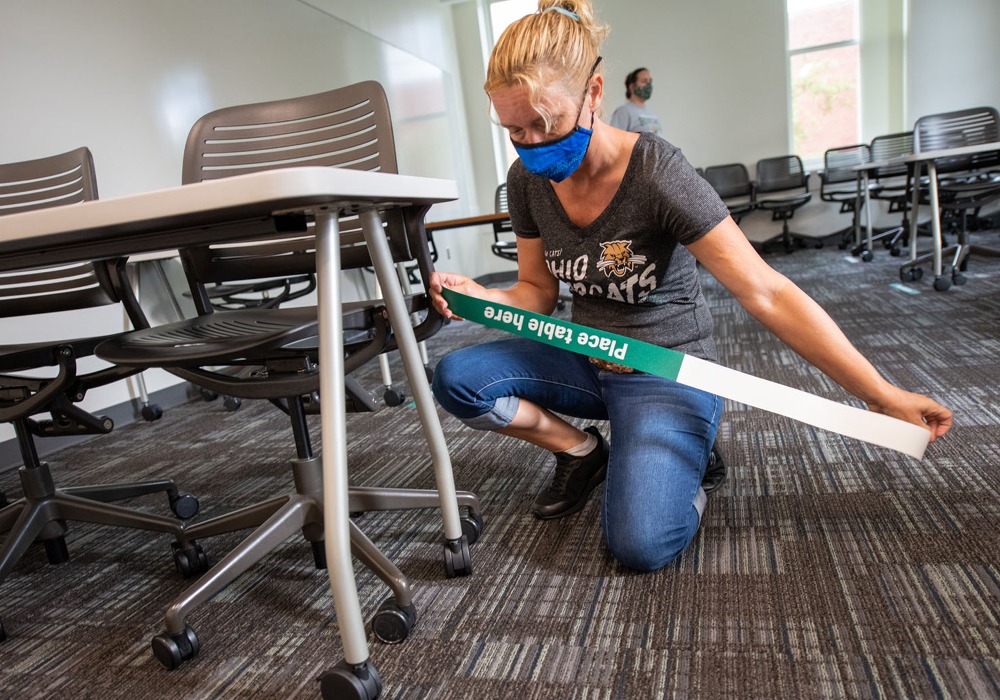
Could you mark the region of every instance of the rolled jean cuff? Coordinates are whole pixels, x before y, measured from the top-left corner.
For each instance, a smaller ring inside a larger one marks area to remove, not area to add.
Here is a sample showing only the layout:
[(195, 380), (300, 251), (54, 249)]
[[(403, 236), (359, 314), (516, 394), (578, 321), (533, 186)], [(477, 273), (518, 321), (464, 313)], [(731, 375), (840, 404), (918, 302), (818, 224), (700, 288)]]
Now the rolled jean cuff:
[(510, 424), (516, 413), (519, 403), (518, 397), (507, 396), (496, 399), (494, 406), (487, 412), (481, 415), (470, 418), (460, 418), (461, 422), (471, 428), (479, 430), (495, 430), (503, 428)]

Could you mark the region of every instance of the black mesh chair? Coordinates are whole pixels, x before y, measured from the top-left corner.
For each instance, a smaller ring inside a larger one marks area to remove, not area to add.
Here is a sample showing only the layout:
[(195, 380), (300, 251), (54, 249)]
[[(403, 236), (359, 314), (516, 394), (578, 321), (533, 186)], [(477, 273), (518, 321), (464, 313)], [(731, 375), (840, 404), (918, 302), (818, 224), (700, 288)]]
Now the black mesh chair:
[[(934, 280), (934, 289), (945, 292), (952, 284), (961, 285), (967, 281), (964, 275), (970, 253), (993, 257), (1000, 256), (1000, 251), (989, 247), (972, 245), (969, 239), (968, 216), (977, 216), (982, 207), (1000, 200), (1000, 150), (936, 159), (934, 163), (938, 180), (939, 205), (942, 218), (949, 216), (956, 222), (957, 242), (942, 250), (942, 258), (950, 258), (950, 279), (943, 274)], [(1000, 142), (1000, 114), (994, 107), (979, 107), (924, 116), (917, 120), (914, 129), (914, 153), (920, 153), (945, 150)], [(914, 256), (900, 268), (900, 275), (906, 281), (920, 277), (916, 272), (922, 263), (933, 257), (932, 253)], [(920, 202), (932, 204), (924, 195)]]
[(754, 197), (754, 188), (745, 165), (741, 163), (733, 163), (720, 165), (709, 166), (704, 169), (703, 176), (713, 187), (727, 206), (731, 215), (738, 224), (742, 216), (755, 208)]
[[(510, 219), (493, 223), (494, 241), (491, 245), (491, 252), (502, 259), (517, 262), (517, 246)], [(507, 183), (502, 183), (496, 188), (494, 201), (496, 213), (508, 212), (507, 195)]]
[[(820, 196), (821, 200), (838, 205), (840, 213), (851, 213), (851, 224), (842, 231), (840, 247), (845, 248), (851, 245), (851, 255), (860, 256), (866, 262), (872, 260), (872, 253), (867, 243), (860, 240), (860, 218), (859, 213), (863, 199), (858, 186), (858, 172), (852, 167), (871, 162), (870, 148), (866, 143), (829, 149), (824, 154), (824, 168), (820, 175)], [(877, 189), (877, 185), (869, 182), (868, 191), (870, 197)]]
[[(912, 190), (912, 186), (926, 187), (926, 179), (917, 178), (915, 183), (911, 181), (906, 164), (899, 163), (876, 168), (869, 173), (873, 187), (871, 193), (872, 200), (884, 202), (887, 206), (887, 214), (900, 214), (900, 224), (880, 229), (873, 236), (873, 241), (881, 241), (884, 248), (889, 249), (892, 256), (899, 256), (902, 247), (908, 244), (910, 232), (909, 210)], [(914, 152), (914, 136), (912, 130), (877, 136), (869, 143), (872, 162), (882, 162), (894, 160), (910, 155)]]
[[(812, 195), (809, 191), (808, 178), (800, 158), (795, 154), (762, 159), (757, 162), (755, 174), (755, 200), (756, 208), (771, 212), (773, 221), (781, 221), (782, 231), (774, 240), (780, 240), (785, 251), (790, 253), (797, 247), (804, 247), (807, 241), (819, 245), (823, 244), (809, 237), (792, 232), (789, 227), (789, 221), (793, 218), (796, 211), (811, 200)], [(769, 246), (770, 241), (763, 245), (765, 251)]]
[[(219, 311), (205, 293), (205, 284), (301, 274), (316, 268), (312, 221), (296, 213), (276, 222), (284, 236), (262, 242), (181, 249), (180, 255), (199, 315), (193, 319), (123, 336), (100, 346), (98, 355), (120, 364), (161, 367), (219, 393), (249, 399), (266, 399), (278, 405), (290, 418), (296, 456), (290, 461), (295, 491), (187, 527), (185, 549), (178, 552), (177, 566), (186, 574), (202, 573), (207, 561), (197, 539), (254, 527), (253, 533), (171, 604), (166, 617), (166, 631), (153, 639), (154, 654), (169, 669), (198, 654), (200, 644), (185, 619), (192, 610), (218, 593), (288, 538), (300, 533), (310, 542), (316, 566), (325, 569), (321, 462), (313, 450), (306, 415), (318, 409), (317, 316), (315, 307), (262, 308)], [(387, 100), (379, 83), (365, 82), (316, 95), (220, 109), (203, 117), (193, 126), (184, 152), (184, 183), (297, 165), (341, 167), (370, 171), (396, 172), (396, 157)], [(375, 637), (390, 642), (403, 641), (417, 618), (408, 583), (397, 567), (351, 522), (351, 551), (394, 591), (371, 621)], [(396, 346), (382, 299), (343, 303), (345, 334), (345, 371), (349, 372)], [(422, 221), (427, 207), (410, 207), (384, 213), (383, 224), (395, 264), (416, 263), (423, 281), (434, 270)], [(351, 512), (439, 507), (441, 498), (436, 490), (351, 487), (349, 498)], [(477, 538), (483, 524), (477, 499), (470, 493), (458, 493), (458, 503), (467, 509), (460, 540), (445, 542), (445, 563), (448, 576), (470, 573), (468, 548)], [(341, 266), (345, 270), (372, 266), (358, 214), (340, 218)], [(419, 319), (414, 331), (418, 341), (432, 336), (444, 323), (422, 289), (405, 297), (408, 311)], [(347, 409), (369, 409), (349, 403)]]
[[(0, 554), (0, 580), (5, 579), (33, 542), (42, 541), (50, 564), (67, 562), (66, 520), (178, 534), (184, 529), (178, 519), (114, 505), (113, 501), (164, 492), (175, 515), (186, 519), (198, 512), (198, 502), (192, 496), (180, 494), (173, 480), (161, 479), (140, 482), (64, 487), (56, 487), (48, 464), (40, 460), (36, 444), (38, 438), (107, 434), (114, 428), (111, 418), (91, 414), (78, 405), (89, 391), (136, 374), (139, 367), (101, 366), (84, 372), (78, 361), (91, 357), (106, 335), (31, 341), (6, 335), (0, 347), (0, 420), (13, 426), (23, 463), (18, 473), (24, 496), (0, 509), (0, 531), (7, 533)], [(0, 318), (10, 319), (81, 310), (121, 303), (127, 296), (136, 327), (147, 325), (129, 288), (120, 282), (124, 277), (124, 259), (0, 273)], [(81, 148), (63, 154), (29, 161), (0, 165), (0, 214), (7, 215), (98, 198), (91, 151)], [(0, 623), (0, 640), (6, 635)]]

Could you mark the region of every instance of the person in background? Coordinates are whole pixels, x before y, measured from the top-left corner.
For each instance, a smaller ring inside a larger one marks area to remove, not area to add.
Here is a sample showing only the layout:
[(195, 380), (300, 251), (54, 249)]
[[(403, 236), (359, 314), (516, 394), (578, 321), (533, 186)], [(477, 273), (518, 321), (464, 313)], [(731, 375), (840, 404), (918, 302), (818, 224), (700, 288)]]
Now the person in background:
[(638, 133), (647, 132), (662, 136), (663, 128), (657, 115), (645, 105), (652, 95), (653, 87), (653, 81), (649, 70), (643, 67), (634, 70), (628, 74), (625, 80), (626, 94), (626, 102), (614, 111), (610, 120), (610, 125), (623, 130)]
[[(590, 0), (539, 0), (539, 10), (511, 24), (500, 37), (489, 60), (485, 89), (501, 126), (505, 128), (519, 156), (508, 171), (508, 206), (518, 246), (518, 280), (507, 289), (486, 288), (465, 275), (435, 270), (427, 284), (435, 307), (445, 318), (456, 318), (443, 295), (444, 289), (542, 314), (553, 313), (562, 279), (573, 292), (572, 321), (717, 362), (711, 314), (700, 284), (700, 274), (712, 274), (763, 326), (873, 410), (926, 428), (932, 441), (950, 429), (953, 414), (932, 399), (894, 386), (879, 374), (817, 303), (757, 254), (713, 188), (691, 166), (678, 148), (653, 133), (630, 133), (604, 124), (598, 116), (603, 98), (600, 47), (607, 30), (595, 21)], [(551, 482), (537, 495), (532, 512), (544, 520), (579, 512), (593, 489), (605, 482), (600, 519), (605, 544), (619, 563), (634, 570), (657, 570), (681, 554), (697, 533), (707, 500), (702, 483), (724, 406), (721, 397), (660, 377), (518, 336), (470, 346), (446, 354), (435, 367), (432, 388), (441, 407), (473, 429), (497, 431), (554, 453), (555, 467)], [(610, 441), (593, 424), (582, 429), (566, 418), (608, 422)]]

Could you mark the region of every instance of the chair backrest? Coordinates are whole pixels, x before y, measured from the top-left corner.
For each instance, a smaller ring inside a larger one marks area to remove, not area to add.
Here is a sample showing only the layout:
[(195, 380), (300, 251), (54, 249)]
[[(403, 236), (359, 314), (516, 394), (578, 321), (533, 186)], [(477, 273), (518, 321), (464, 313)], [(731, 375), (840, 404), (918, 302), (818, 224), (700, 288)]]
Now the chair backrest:
[[(86, 262), (20, 271), (0, 272), (0, 317), (12, 317), (81, 309), (119, 302), (117, 291), (109, 274), (109, 263)], [(96, 199), (98, 195), (92, 155), (88, 148), (82, 147), (65, 153), (37, 159), (0, 165), (0, 215), (7, 215), (40, 209), (73, 204)]]
[(802, 188), (804, 192), (808, 190), (808, 178), (800, 158), (796, 155), (786, 155), (762, 159), (757, 162), (755, 176), (757, 194), (775, 192)]
[(824, 172), (822, 181), (824, 185), (847, 182), (855, 183), (857, 179), (857, 172), (852, 167), (871, 162), (872, 158), (869, 144), (859, 144), (849, 146), (839, 147), (827, 150), (824, 155)]
[[(916, 152), (924, 152), (978, 145), (1000, 141), (1000, 115), (994, 107), (978, 107), (974, 108), (924, 116), (917, 120), (914, 130), (914, 144)], [(994, 152), (942, 159), (935, 161), (938, 172), (942, 173), (976, 169), (1000, 163), (1000, 155)]]
[[(878, 136), (873, 139), (870, 144), (870, 152), (872, 160), (876, 162), (890, 160), (913, 154), (915, 151), (913, 130)], [(907, 172), (907, 167), (904, 163), (892, 166), (883, 167), (870, 174), (874, 177), (879, 178), (899, 176), (905, 176)]]
[(507, 183), (501, 183), (497, 188), (495, 192), (495, 213), (508, 212), (507, 187)]
[(746, 166), (741, 163), (733, 163), (729, 164), (717, 165), (705, 167), (703, 176), (712, 186), (722, 199), (752, 195), (753, 187)]
[[(397, 173), (396, 155), (387, 99), (380, 83), (368, 81), (309, 96), (223, 108), (203, 116), (192, 128), (185, 148), (182, 179), (185, 184), (267, 170), (303, 166), (324, 166)], [(290, 222), (304, 231), (302, 236), (255, 243), (198, 247), (182, 250), (182, 259), (200, 312), (208, 302), (198, 299), (198, 285), (311, 273), (315, 268), (314, 239), (302, 222)], [(357, 216), (345, 216), (340, 220), (342, 268), (349, 269), (372, 265)], [(401, 212), (395, 211), (384, 220), (395, 259), (407, 260), (411, 253)]]
[[(494, 201), (495, 207), (495, 213), (503, 213), (508, 211), (507, 187), (507, 183), (502, 183), (496, 188)], [(509, 219), (504, 221), (494, 222), (493, 226), (495, 239), (499, 240), (498, 236), (502, 233), (509, 233), (513, 231), (511, 223)]]

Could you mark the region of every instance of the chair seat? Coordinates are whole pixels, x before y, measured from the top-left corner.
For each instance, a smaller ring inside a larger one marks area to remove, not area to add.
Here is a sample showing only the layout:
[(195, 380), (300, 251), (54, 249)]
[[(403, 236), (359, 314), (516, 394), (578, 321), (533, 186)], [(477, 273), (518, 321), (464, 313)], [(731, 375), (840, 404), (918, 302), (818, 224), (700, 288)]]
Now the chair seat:
[(264, 313), (258, 309), (222, 311), (152, 328), (135, 331), (111, 339), (98, 345), (95, 353), (101, 358), (114, 364), (159, 367), (184, 367), (241, 360), (247, 356), (275, 350), (318, 334), (316, 311), (311, 307), (285, 309), (269, 309)]
[(491, 249), (494, 254), (500, 257), (510, 260), (517, 260), (517, 246), (516, 241), (496, 241), (491, 245)]
[(788, 193), (781, 192), (769, 193), (766, 197), (757, 199), (756, 203), (759, 208), (767, 210), (774, 210), (781, 209), (786, 210), (801, 207), (810, 201), (812, 197), (812, 193), (797, 191)]

